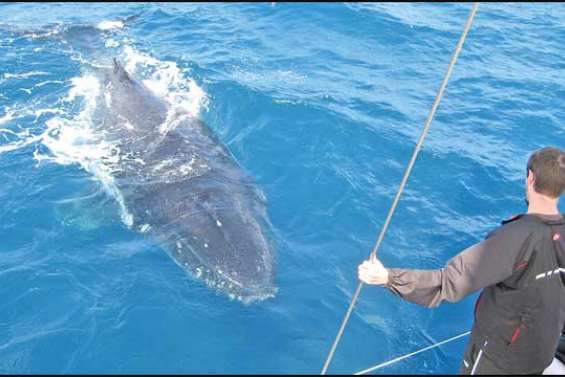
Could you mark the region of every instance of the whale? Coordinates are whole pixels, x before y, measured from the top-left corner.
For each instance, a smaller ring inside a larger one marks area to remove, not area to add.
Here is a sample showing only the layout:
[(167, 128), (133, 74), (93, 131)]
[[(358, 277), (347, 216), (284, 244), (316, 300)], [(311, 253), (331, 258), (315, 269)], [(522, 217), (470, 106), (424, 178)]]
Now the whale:
[(275, 256), (265, 196), (250, 175), (244, 170), (210, 127), (196, 117), (185, 114), (171, 116), (171, 109), (140, 80), (135, 79), (115, 57), (110, 67), (96, 70), (105, 92), (97, 101), (94, 119), (98, 128), (104, 131), (105, 139), (117, 146), (112, 179), (129, 217), (128, 224), (132, 230), (148, 235), (167, 251), (175, 262), (197, 279), (218, 290), (245, 302), (249, 302), (274, 296), (277, 290), (275, 283)]

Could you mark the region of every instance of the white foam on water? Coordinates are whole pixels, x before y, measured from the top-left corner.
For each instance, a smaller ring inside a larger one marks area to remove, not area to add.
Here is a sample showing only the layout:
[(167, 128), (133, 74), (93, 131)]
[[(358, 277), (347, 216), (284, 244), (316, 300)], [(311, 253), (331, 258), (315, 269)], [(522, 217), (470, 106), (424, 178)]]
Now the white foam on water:
[(65, 113), (61, 110), (59, 109), (46, 108), (48, 109), (39, 109), (34, 111), (33, 114), (35, 115), (36, 119), (46, 114), (61, 114)]
[(6, 128), (0, 128), (0, 134), (6, 143), (0, 145), (0, 153), (14, 150), (33, 143), (37, 141), (39, 137), (45, 133), (44, 127), (38, 130), (34, 128), (22, 128), (19, 123), (24, 118), (35, 119), (36, 122), (43, 114), (55, 114), (62, 113), (61, 109), (47, 108), (36, 109), (33, 105), (15, 105), (6, 107), (1, 111), (4, 113), (0, 118), (0, 125)]
[(7, 108), (5, 110), (5, 114), (1, 117), (0, 118), (0, 125), (2, 125), (9, 122), (13, 119), (15, 111), (13, 109)]
[(83, 107), (79, 114), (71, 117), (63, 116), (51, 118), (46, 124), (49, 131), (42, 139), (42, 144), (48, 148), (52, 154), (48, 155), (36, 154), (36, 160), (46, 160), (65, 165), (78, 163), (85, 170), (93, 175), (110, 195), (116, 199), (120, 207), (122, 220), (128, 227), (133, 225), (133, 216), (129, 213), (122, 195), (115, 183), (113, 174), (120, 169), (120, 157), (119, 142), (110, 142), (106, 140), (104, 133), (96, 128), (93, 116), (98, 104), (99, 97), (102, 89), (101, 85), (96, 76), (88, 74), (71, 79), (72, 87), (64, 101), (69, 102), (82, 101)]
[(101, 22), (97, 25), (98, 29), (106, 31), (106, 30), (121, 29), (125, 26), (124, 25), (122, 21), (117, 21), (105, 20)]
[(148, 232), (151, 228), (152, 227), (148, 224), (143, 224), (143, 225), (139, 227), (139, 231), (142, 233), (144, 233)]
[(51, 29), (38, 32), (33, 31), (25, 34), (24, 37), (32, 40), (39, 39), (47, 38), (60, 33), (62, 25), (60, 24), (57, 25)]
[(5, 73), (4, 75), (4, 79), (18, 79), (27, 78), (35, 76), (49, 75), (48, 74), (47, 72), (39, 71), (29, 71), (31, 72), (21, 73)]
[(118, 47), (120, 45), (119, 42), (113, 39), (109, 39), (105, 41), (105, 46), (109, 48), (116, 47)]
[(41, 87), (50, 84), (62, 84), (65, 82), (58, 80), (47, 80), (49, 81), (44, 81), (33, 86), (36, 87)]
[(208, 105), (208, 97), (202, 88), (198, 86), (194, 80), (184, 75), (189, 71), (180, 69), (176, 63), (172, 61), (161, 61), (156, 59), (145, 53), (139, 51), (128, 45), (124, 49), (125, 70), (135, 76), (140, 70), (145, 73), (146, 77), (142, 80), (145, 86), (149, 89), (157, 96), (165, 100), (168, 106), (167, 118), (159, 129), (162, 134), (165, 134), (176, 128), (184, 118), (188, 116), (193, 117), (198, 117), (203, 109), (207, 109)]
[[(105, 88), (99, 78), (93, 74), (85, 73), (70, 80), (70, 88), (66, 96), (59, 101), (56, 108), (35, 108), (31, 105), (25, 108), (5, 108), (0, 115), (0, 146), (0, 154), (20, 149), (30, 145), (37, 145), (32, 157), (39, 164), (44, 161), (64, 165), (78, 164), (86, 171), (90, 173), (119, 204), (122, 221), (129, 227), (134, 224), (134, 220), (115, 181), (115, 174), (121, 170), (123, 162), (130, 158), (120, 150), (120, 140), (108, 139), (104, 130), (100, 128), (95, 117), (98, 110), (112, 111), (109, 88)], [(125, 61), (128, 72), (136, 79), (141, 80), (155, 95), (164, 100), (168, 107), (167, 121), (159, 127), (164, 134), (175, 128), (182, 118), (188, 116), (196, 117), (207, 104), (207, 97), (205, 92), (172, 61), (161, 61), (141, 52), (126, 44), (119, 59)], [(19, 74), (8, 73), (4, 74), (4, 79), (24, 78), (33, 76), (46, 75), (46, 72), (34, 71)], [(98, 28), (105, 30), (124, 27), (122, 23), (109, 21), (99, 24)], [(32, 125), (25, 123), (27, 128), (21, 128), (18, 123), (23, 117), (30, 117)], [(95, 62), (83, 62), (87, 67), (106, 67)], [(144, 224), (139, 227), (140, 232), (147, 232), (150, 228), (150, 224)], [(132, 124), (126, 122), (121, 126), (132, 128)], [(107, 45), (113, 45), (109, 39)], [(43, 116), (48, 116), (45, 122)]]
[[(13, 151), (35, 143), (41, 141), (45, 134), (46, 133), (34, 136), (28, 134), (27, 137), (21, 138), (17, 141), (1, 145), (0, 146), (0, 154)], [(19, 137), (23, 134), (17, 134), (12, 131), (2, 129), (0, 132), (5, 132), (10, 133)]]
[[(72, 86), (66, 98), (59, 102), (61, 108), (34, 108), (33, 106), (6, 108), (0, 122), (5, 128), (0, 129), (0, 154), (17, 150), (33, 144), (46, 146), (50, 153), (46, 154), (36, 149), (34, 153), (34, 158), (38, 163), (42, 161), (49, 161), (65, 165), (78, 163), (100, 181), (104, 187), (118, 202), (122, 211), (122, 219), (129, 227), (133, 222), (132, 217), (128, 212), (120, 193), (115, 186), (112, 174), (118, 160), (117, 145), (106, 142), (103, 134), (94, 132), (92, 128), (92, 115), (96, 107), (96, 98), (100, 91), (100, 85), (94, 76), (85, 75), (71, 79)], [(78, 101), (80, 98), (84, 104), (83, 108), (78, 115), (69, 114), (65, 107), (65, 103)], [(39, 118), (47, 114), (54, 115), (38, 129), (35, 125)], [(23, 128), (18, 124), (20, 120), (27, 117), (36, 121), (26, 122), (28, 128)]]

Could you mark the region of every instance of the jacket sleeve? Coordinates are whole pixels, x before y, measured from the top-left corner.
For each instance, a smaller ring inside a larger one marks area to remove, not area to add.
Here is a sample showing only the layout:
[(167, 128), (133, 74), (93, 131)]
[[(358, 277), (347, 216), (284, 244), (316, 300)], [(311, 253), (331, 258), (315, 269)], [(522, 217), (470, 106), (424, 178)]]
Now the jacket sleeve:
[(499, 228), (493, 232), (483, 241), (463, 251), (449, 260), (445, 267), (437, 270), (414, 270), (393, 268), (388, 270), (389, 274), (389, 280), (386, 286), (394, 293), (409, 301), (428, 307), (437, 307), (442, 301), (457, 302), (472, 293), (488, 286), (496, 284), (510, 277), (513, 273), (517, 257), (521, 253), (529, 235), (525, 228), (516, 224), (510, 223)]

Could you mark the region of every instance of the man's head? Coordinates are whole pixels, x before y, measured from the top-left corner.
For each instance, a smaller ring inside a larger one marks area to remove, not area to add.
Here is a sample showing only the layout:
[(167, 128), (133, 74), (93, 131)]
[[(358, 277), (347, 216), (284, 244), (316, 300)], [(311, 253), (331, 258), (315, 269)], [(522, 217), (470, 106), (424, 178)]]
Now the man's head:
[(565, 190), (565, 152), (555, 147), (546, 147), (535, 152), (530, 156), (527, 167), (526, 191), (527, 197), (527, 202), (531, 202), (532, 198), (541, 196), (551, 200), (556, 200), (562, 195)]

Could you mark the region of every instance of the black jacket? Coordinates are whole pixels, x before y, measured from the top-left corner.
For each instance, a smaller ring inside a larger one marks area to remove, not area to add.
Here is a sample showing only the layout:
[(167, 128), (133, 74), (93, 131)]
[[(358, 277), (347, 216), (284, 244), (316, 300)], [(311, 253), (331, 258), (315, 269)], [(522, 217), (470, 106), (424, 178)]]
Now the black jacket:
[(444, 268), (437, 270), (421, 270), (389, 269), (389, 281), (387, 285), (393, 292), (410, 301), (430, 307), (438, 306), (443, 300), (455, 302), (474, 292), (484, 288), (475, 307), (475, 321), (471, 336), (471, 343), (485, 345), (483, 352), (499, 368), (510, 373), (536, 373), (548, 366), (554, 356), (565, 320), (565, 219), (561, 216), (549, 216), (525, 214), (503, 222), (502, 226), (489, 234), (484, 241), (469, 248), (452, 258)]

